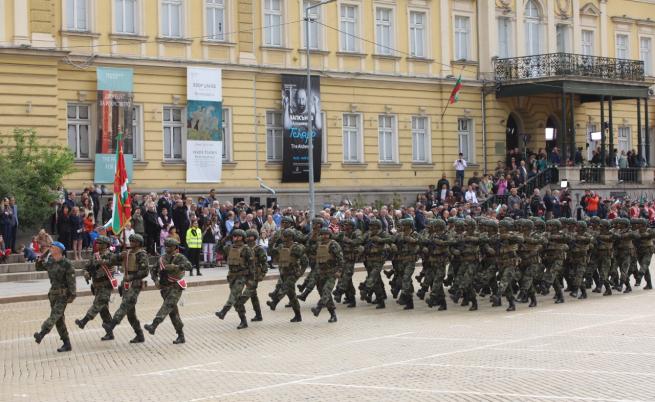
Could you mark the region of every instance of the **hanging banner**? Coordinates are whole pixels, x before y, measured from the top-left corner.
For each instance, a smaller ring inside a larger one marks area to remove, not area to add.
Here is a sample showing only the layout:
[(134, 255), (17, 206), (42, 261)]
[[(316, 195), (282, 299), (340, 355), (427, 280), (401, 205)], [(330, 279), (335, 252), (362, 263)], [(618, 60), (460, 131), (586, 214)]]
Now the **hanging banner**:
[(117, 146), (116, 139), (120, 130), (123, 134), (125, 154), (133, 154), (134, 150), (133, 123), (133, 69), (127, 68), (97, 67), (97, 74), (98, 132), (96, 144), (96, 154), (115, 154)]
[[(94, 183), (101, 184), (113, 183), (116, 169), (117, 159), (116, 154), (96, 154), (95, 161), (95, 166)], [(124, 160), (129, 182), (131, 183), (133, 179), (133, 155), (124, 155)]]
[(187, 67), (187, 123), (186, 162), (187, 168), (186, 179), (187, 183), (216, 183), (221, 182), (223, 145), (222, 84), (222, 69), (211, 68)]
[[(320, 104), (320, 77), (311, 77), (311, 98), (307, 93), (307, 77), (298, 75), (282, 75), (282, 83), (283, 125), (284, 129), (283, 142), (283, 173), (282, 182), (309, 182), (308, 134), (312, 136), (313, 142), (314, 181), (320, 183), (322, 146), (322, 118)], [(310, 111), (309, 124), (309, 129), (307, 119), (307, 107)]]

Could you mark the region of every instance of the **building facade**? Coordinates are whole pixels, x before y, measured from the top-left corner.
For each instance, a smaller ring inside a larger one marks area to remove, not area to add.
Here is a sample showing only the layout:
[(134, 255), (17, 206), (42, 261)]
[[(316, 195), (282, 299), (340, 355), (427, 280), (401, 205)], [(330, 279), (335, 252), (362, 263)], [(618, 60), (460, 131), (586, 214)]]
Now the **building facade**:
[[(369, 198), (389, 198), (393, 193), (410, 194), (434, 183), (443, 172), (454, 179), (453, 162), (461, 151), (469, 163), (468, 174), (493, 168), (511, 146), (536, 150), (553, 146), (595, 148), (589, 133), (601, 130), (601, 102), (606, 122), (611, 97), (613, 118), (603, 141), (621, 150), (638, 149), (652, 161), (654, 113), (647, 113), (648, 87), (655, 77), (655, 20), (655, 0), (340, 0), (313, 9), (309, 35), (312, 72), (320, 77), (323, 134), (322, 176), (316, 187), (319, 202), (362, 194)], [(277, 192), (277, 197), (302, 205), (307, 184), (282, 182), (281, 75), (303, 74), (306, 65), (304, 7), (316, 2), (297, 0), (0, 0), (0, 115), (0, 135), (8, 136), (14, 127), (33, 127), (44, 141), (69, 146), (76, 156), (75, 172), (65, 179), (68, 188), (79, 188), (93, 183), (97, 125), (97, 67), (129, 67), (133, 69), (133, 134), (125, 149), (134, 155), (133, 189), (140, 191), (167, 189), (203, 193), (211, 186), (220, 193), (238, 195), (262, 194), (257, 177)], [(224, 146), (222, 183), (192, 184), (185, 181), (186, 75), (188, 65), (222, 68)], [(570, 54), (588, 57), (582, 61), (615, 73), (597, 76), (582, 68), (568, 73), (544, 67), (571, 64)], [(573, 88), (564, 77), (577, 74), (601, 87), (616, 83), (613, 94), (587, 94), (598, 89)], [(635, 61), (636, 74), (616, 74), (622, 63), (615, 60)], [(546, 143), (543, 130), (548, 127), (559, 129), (558, 143)], [(449, 104), (450, 92), (461, 75), (463, 86), (456, 103)], [(533, 57), (559, 53), (547, 62)]]

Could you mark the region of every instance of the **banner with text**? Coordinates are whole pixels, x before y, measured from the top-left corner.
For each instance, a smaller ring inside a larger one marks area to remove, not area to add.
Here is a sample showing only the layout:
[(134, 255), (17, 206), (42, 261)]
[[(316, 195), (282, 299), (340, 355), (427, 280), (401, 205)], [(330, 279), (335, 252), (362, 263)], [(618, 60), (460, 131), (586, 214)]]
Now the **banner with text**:
[(97, 67), (97, 76), (98, 132), (96, 144), (96, 154), (115, 154), (117, 147), (116, 139), (120, 130), (123, 134), (124, 154), (133, 154), (134, 150), (133, 116), (133, 70), (128, 68)]
[[(320, 77), (311, 77), (311, 99), (307, 92), (307, 77), (298, 75), (282, 75), (283, 129), (283, 145), (282, 149), (283, 171), (282, 182), (309, 182), (309, 156), (308, 135), (312, 135), (313, 143), (314, 182), (320, 182), (322, 146), (322, 119), (320, 103)], [(307, 112), (308, 107), (310, 112), (308, 125)]]
[(186, 123), (187, 127), (186, 160), (187, 168), (186, 179), (187, 183), (216, 183), (221, 182), (223, 145), (222, 86), (222, 69), (213, 68), (187, 67), (187, 110)]

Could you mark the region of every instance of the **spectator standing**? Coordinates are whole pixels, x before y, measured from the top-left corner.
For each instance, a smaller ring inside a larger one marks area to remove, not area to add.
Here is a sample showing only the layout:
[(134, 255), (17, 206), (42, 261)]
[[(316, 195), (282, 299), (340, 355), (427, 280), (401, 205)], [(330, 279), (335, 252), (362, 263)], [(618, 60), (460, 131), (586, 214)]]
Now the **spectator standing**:
[(587, 196), (586, 202), (585, 213), (590, 217), (598, 216), (599, 205), (600, 201), (598, 194), (592, 191), (588, 197)]
[(467, 166), (467, 163), (463, 156), (463, 153), (460, 152), (458, 156), (460, 156), (453, 163), (453, 167), (455, 168), (456, 174), (456, 182), (460, 188), (463, 186), (464, 182), (464, 173)]
[(201, 230), (198, 226), (198, 219), (193, 219), (190, 227), (187, 231), (185, 238), (187, 247), (187, 254), (192, 265), (192, 269), (190, 271), (190, 276), (193, 276), (193, 268), (195, 268), (198, 276), (202, 275), (200, 271), (200, 255), (202, 247), (203, 239), (203, 235)]
[(8, 198), (4, 197), (0, 202), (0, 233), (3, 237), (5, 244), (6, 248), (10, 248), (12, 231), (13, 213), (13, 209), (12, 209)]
[(175, 203), (171, 217), (174, 225), (177, 229), (181, 239), (181, 243), (184, 244), (187, 231), (189, 227), (189, 222), (188, 209), (184, 204), (182, 199), (177, 199)]
[(155, 205), (153, 201), (146, 204), (146, 211), (143, 218), (145, 234), (146, 234), (146, 247), (148, 252), (152, 255), (159, 255), (159, 244), (161, 227), (160, 227)]
[(11, 241), (8, 246), (11, 248), (12, 252), (16, 253), (16, 241), (19, 222), (18, 219), (18, 208), (15, 197), (13, 196), (9, 198), (9, 204), (12, 211), (13, 216), (11, 222)]
[(61, 209), (57, 220), (57, 224), (58, 240), (64, 245), (66, 250), (71, 250), (71, 231), (70, 210), (68, 204), (64, 204)]
[(478, 200), (477, 198), (475, 189), (473, 184), (469, 184), (468, 187), (467, 191), (465, 194), (465, 199), (467, 203), (474, 204), (478, 204)]
[(74, 260), (78, 261), (82, 259), (82, 252), (84, 229), (84, 225), (82, 216), (80, 216), (80, 212), (79, 207), (76, 206), (72, 208), (69, 220), (70, 220), (70, 227), (72, 248), (74, 253)]
[(559, 153), (559, 151), (557, 147), (554, 147), (551, 152), (549, 158), (550, 163), (556, 166), (559, 166), (561, 163), (561, 159)]
[(275, 221), (274, 220), (272, 215), (268, 215), (266, 220), (262, 226), (261, 232), (263, 233), (265, 230), (269, 235), (269, 236), (276, 232), (278, 227)]

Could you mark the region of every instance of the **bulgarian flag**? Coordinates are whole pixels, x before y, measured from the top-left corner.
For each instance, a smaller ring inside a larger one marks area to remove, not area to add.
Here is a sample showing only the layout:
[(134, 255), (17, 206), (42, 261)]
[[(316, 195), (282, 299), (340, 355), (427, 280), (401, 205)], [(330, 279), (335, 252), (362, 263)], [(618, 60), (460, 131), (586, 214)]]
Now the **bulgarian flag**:
[(128, 185), (128, 177), (124, 159), (122, 133), (119, 132), (117, 140), (118, 146), (116, 154), (117, 160), (114, 180), (113, 197), (113, 206), (112, 217), (106, 226), (111, 226), (113, 232), (116, 236), (122, 231), (125, 225), (131, 218), (131, 202)]
[(460, 74), (451, 93), (449, 101), (450, 104), (456, 103), (458, 100), (458, 95), (462, 87), (461, 74)]

